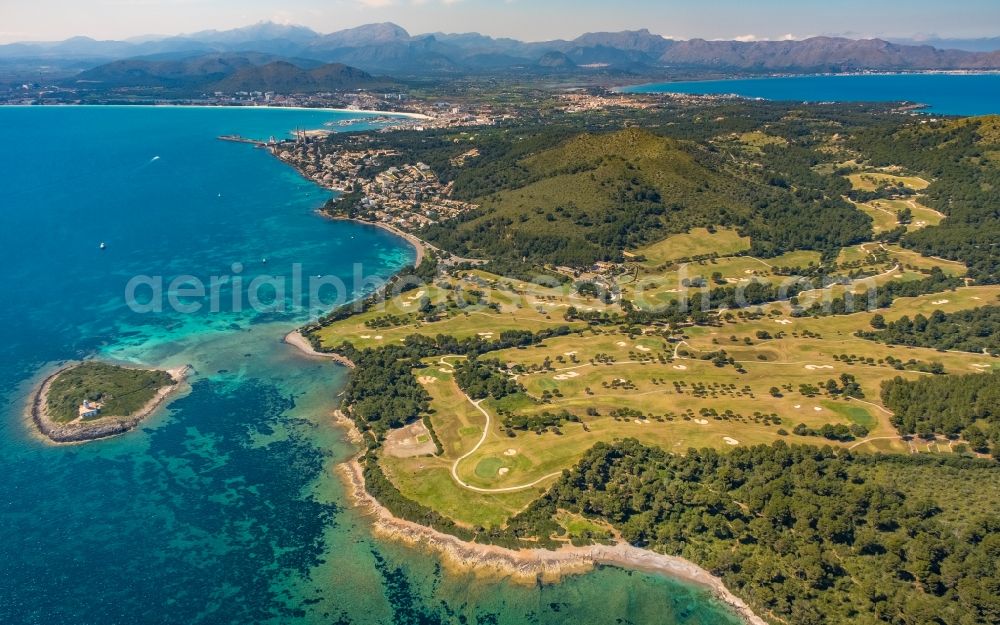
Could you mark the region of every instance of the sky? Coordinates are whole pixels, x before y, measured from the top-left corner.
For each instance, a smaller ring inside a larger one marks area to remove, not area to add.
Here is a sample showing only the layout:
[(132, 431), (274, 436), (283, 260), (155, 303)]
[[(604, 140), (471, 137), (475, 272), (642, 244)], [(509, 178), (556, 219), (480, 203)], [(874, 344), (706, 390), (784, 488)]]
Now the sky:
[(816, 35), (841, 35), (853, 37), (929, 37), (971, 38), (1000, 35), (1000, 0), (641, 0), (282, 0), (0, 0), (0, 42), (58, 40), (81, 34), (100, 39), (120, 39), (151, 34), (171, 35), (208, 29), (228, 29), (267, 20), (304, 25), (324, 33), (372, 22), (393, 21), (415, 34), (431, 32), (476, 32), (531, 41), (575, 37), (584, 32), (646, 28), (657, 34), (675, 38), (738, 39), (799, 39)]

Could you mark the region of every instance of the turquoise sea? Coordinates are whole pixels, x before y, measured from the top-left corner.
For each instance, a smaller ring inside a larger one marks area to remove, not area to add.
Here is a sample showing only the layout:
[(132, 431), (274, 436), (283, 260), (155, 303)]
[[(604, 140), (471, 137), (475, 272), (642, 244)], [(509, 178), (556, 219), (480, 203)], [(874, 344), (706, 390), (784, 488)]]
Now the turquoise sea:
[[(738, 621), (702, 590), (659, 576), (607, 568), (554, 585), (528, 587), (446, 573), (436, 557), (372, 538), (367, 520), (351, 508), (331, 468), (353, 452), (329, 419), (345, 374), (337, 365), (307, 359), (281, 343), (281, 336), (322, 307), (294, 308), (294, 297), (264, 290), (264, 311), (222, 305), (218, 311), (134, 313), (125, 302), (126, 285), (136, 275), (208, 279), (212, 275), (289, 278), (296, 274), (342, 278), (353, 296), (373, 284), (353, 285), (353, 274), (385, 277), (414, 260), (406, 243), (376, 228), (321, 219), (313, 211), (330, 196), (260, 149), (214, 139), (229, 132), (260, 138), (356, 116), (333, 112), (240, 109), (55, 107), (51, 108), (0, 108), (0, 246), (7, 289), (0, 306), (0, 386), (4, 410), (0, 431), (0, 623), (62, 625), (268, 623), (283, 624), (608, 623), (717, 625)], [(131, 434), (82, 446), (52, 447), (36, 440), (23, 416), (31, 386), (60, 362), (94, 355), (156, 366), (191, 364), (195, 369), (189, 390)], [(224, 288), (222, 301), (232, 303), (231, 291)]]
[(826, 75), (663, 83), (633, 86), (621, 90), (630, 93), (735, 94), (747, 97), (786, 101), (835, 102), (885, 102), (908, 101), (927, 105), (926, 112), (957, 115), (980, 115), (1000, 113), (1000, 73), (984, 74), (895, 74), (873, 75)]

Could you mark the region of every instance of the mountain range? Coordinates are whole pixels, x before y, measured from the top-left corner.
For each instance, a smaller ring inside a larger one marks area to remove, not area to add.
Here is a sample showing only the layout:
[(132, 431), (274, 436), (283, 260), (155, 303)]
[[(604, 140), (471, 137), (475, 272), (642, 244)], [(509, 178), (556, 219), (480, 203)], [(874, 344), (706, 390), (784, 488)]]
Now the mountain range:
[(981, 50), (946, 49), (924, 44), (895, 43), (883, 40), (816, 37), (798, 41), (724, 41), (667, 39), (646, 30), (588, 33), (572, 40), (526, 42), (471, 33), (454, 34), (436, 33), (413, 35), (393, 23), (371, 24), (327, 34), (318, 33), (308, 28), (267, 22), (228, 31), (211, 30), (176, 36), (147, 36), (124, 41), (99, 41), (81, 36), (58, 42), (25, 42), (0, 46), (0, 62), (89, 63), (91, 75), (110, 72), (97, 66), (122, 60), (190, 64), (192, 59), (213, 59), (236, 53), (254, 66), (286, 61), (304, 70), (311, 70), (310, 64), (344, 64), (371, 74), (384, 73), (398, 76), (503, 71), (574, 72), (602, 70), (636, 73), (663, 73), (672, 69), (752, 72), (827, 72), (869, 70), (965, 70), (1000, 69), (1000, 51), (990, 50), (989, 39), (976, 43)]

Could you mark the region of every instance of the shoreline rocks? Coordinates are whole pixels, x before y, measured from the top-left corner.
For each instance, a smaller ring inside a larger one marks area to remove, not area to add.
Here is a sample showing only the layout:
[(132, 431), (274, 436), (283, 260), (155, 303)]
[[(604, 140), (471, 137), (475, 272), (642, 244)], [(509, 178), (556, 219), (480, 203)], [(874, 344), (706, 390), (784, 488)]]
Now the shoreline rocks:
[(443, 558), (447, 566), (459, 571), (502, 578), (521, 583), (557, 582), (566, 576), (585, 573), (603, 565), (660, 574), (703, 587), (731, 608), (749, 625), (768, 625), (745, 602), (731, 592), (718, 577), (688, 560), (639, 548), (623, 542), (612, 545), (566, 546), (557, 550), (537, 549), (515, 550), (493, 545), (468, 542), (425, 526), (396, 517), (366, 490), (362, 465), (357, 457), (337, 467), (355, 504), (373, 517), (373, 531), (377, 536), (434, 552)]
[(53, 381), (61, 374), (77, 366), (74, 364), (60, 369), (46, 378), (32, 395), (29, 411), (31, 419), (37, 430), (48, 442), (59, 444), (85, 443), (117, 436), (129, 432), (135, 428), (165, 402), (167, 398), (178, 390), (186, 377), (189, 367), (183, 367), (167, 370), (175, 384), (161, 387), (152, 399), (140, 410), (133, 415), (123, 416), (108, 416), (88, 422), (76, 422), (60, 423), (51, 419), (46, 409), (47, 395)]

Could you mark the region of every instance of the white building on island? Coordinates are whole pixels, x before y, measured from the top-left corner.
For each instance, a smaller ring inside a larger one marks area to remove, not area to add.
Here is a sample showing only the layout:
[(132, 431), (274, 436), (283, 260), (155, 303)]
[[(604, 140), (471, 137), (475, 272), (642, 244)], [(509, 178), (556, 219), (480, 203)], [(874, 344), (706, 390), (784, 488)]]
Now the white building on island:
[(90, 418), (98, 416), (103, 406), (101, 403), (88, 400), (84, 400), (78, 410), (79, 418)]

